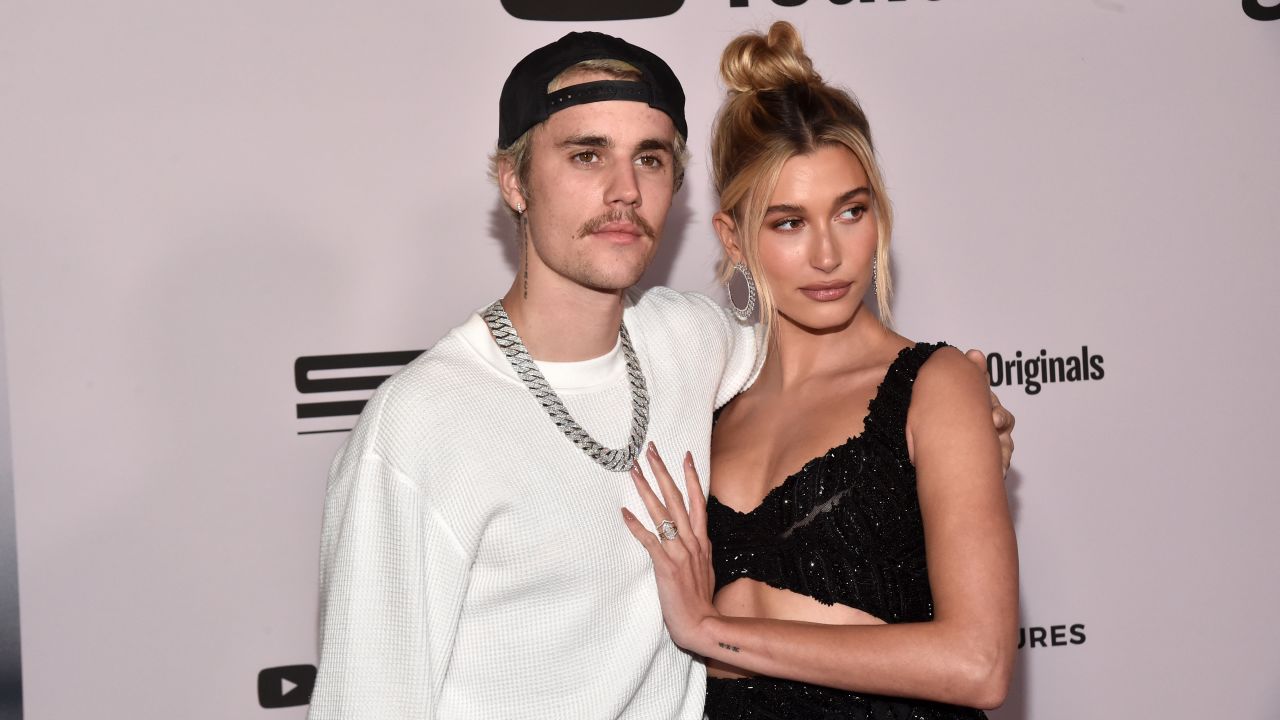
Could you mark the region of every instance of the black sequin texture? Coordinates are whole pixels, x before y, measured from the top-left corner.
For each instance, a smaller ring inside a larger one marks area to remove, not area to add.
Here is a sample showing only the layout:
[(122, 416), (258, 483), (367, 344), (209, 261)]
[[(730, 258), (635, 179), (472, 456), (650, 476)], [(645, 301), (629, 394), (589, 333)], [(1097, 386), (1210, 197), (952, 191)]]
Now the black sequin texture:
[[(892, 623), (928, 621), (934, 614), (927, 572), (923, 524), (916, 489), (916, 474), (907, 452), (905, 426), (913, 385), (923, 363), (945, 343), (919, 344), (904, 349), (892, 364), (869, 405), (862, 433), (812, 460), (767, 494), (759, 506), (743, 514), (720, 503), (713, 495), (708, 501), (708, 531), (713, 547), (716, 590), (739, 578), (749, 578), (814, 598), (826, 604), (842, 603)], [(920, 701), (863, 694), (770, 678), (727, 680), (710, 678), (706, 712), (709, 720), (809, 718), (829, 719), (934, 720), (986, 717), (980, 711)]]
[(981, 711), (925, 701), (864, 694), (771, 678), (721, 679), (708, 677), (705, 716), (712, 720), (980, 720), (986, 717)]

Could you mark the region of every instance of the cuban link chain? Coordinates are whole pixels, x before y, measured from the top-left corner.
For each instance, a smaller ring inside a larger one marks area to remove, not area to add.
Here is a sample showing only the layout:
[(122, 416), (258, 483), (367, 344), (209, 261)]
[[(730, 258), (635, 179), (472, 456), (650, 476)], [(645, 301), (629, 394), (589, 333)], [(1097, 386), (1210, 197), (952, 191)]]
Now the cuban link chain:
[(630, 441), (627, 447), (619, 449), (607, 448), (598, 442), (575, 420), (530, 356), (499, 299), (484, 310), (482, 315), (496, 343), (505, 355), (514, 371), (562, 433), (589, 457), (607, 470), (618, 472), (628, 472), (639, 452), (647, 432), (649, 416), (649, 400), (644, 378), (624, 322), (620, 326), (620, 339), (630, 386), (632, 401), (632, 417)]

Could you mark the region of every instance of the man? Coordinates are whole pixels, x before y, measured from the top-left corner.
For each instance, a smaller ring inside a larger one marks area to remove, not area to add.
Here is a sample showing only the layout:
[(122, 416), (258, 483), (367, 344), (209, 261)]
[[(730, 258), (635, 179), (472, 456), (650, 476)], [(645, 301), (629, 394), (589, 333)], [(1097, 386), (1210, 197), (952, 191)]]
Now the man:
[(628, 292), (652, 259), (682, 174), (686, 131), (681, 84), (661, 58), (618, 39), (595, 33), (573, 33), (526, 56), (513, 70), (502, 92), (494, 175), (521, 232), (521, 268), (503, 299), (470, 318), (379, 389), (334, 464), (326, 502), (322, 547), (322, 649), (311, 714), (313, 718), (701, 718), (705, 680), (703, 667), (671, 643), (663, 624), (649, 559), (621, 522), (619, 507), (639, 514), (643, 505), (625, 471), (648, 440), (673, 457), (689, 449), (698, 468), (708, 467), (711, 413), (747, 385), (756, 369), (755, 336), (704, 297), (655, 288), (641, 295)]

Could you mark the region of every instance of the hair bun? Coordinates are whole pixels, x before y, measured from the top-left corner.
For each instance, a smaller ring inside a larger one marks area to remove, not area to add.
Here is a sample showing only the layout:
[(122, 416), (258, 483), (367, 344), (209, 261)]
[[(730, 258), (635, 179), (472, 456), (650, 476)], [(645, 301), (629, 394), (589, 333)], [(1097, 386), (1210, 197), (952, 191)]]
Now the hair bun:
[(814, 71), (812, 62), (805, 52), (797, 29), (787, 21), (777, 21), (771, 25), (767, 35), (756, 32), (742, 34), (730, 42), (723, 52), (720, 65), (722, 79), (730, 93), (739, 93), (775, 90), (791, 85), (821, 83), (822, 77)]

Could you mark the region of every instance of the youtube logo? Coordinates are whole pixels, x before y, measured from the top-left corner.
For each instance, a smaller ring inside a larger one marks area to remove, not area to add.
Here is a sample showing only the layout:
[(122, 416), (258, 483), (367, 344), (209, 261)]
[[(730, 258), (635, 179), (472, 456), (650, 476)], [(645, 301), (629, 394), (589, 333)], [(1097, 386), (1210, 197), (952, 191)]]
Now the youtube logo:
[(667, 16), (679, 10), (685, 0), (501, 0), (504, 9), (512, 16), (523, 20), (587, 22), (640, 19)]
[(315, 685), (317, 670), (314, 665), (291, 665), (262, 669), (258, 675), (258, 697), (260, 706), (267, 709), (289, 707), (305, 705), (309, 703)]

